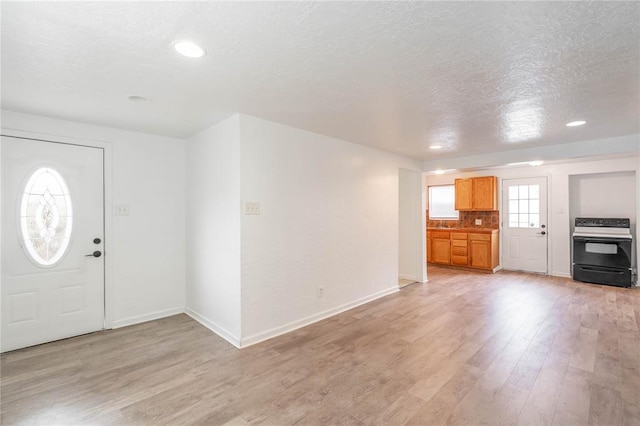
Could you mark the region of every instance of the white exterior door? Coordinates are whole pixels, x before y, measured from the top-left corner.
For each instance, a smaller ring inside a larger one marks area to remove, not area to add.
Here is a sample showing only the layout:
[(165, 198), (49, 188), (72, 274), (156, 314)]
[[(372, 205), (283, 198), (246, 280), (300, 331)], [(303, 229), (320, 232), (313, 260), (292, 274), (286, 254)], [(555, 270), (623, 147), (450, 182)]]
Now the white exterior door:
[(1, 292), (2, 298), (1, 351), (7, 351), (99, 330), (104, 328), (104, 222), (103, 149), (10, 137), (2, 137), (0, 146), (1, 164), (2, 227), (1, 240)]
[(509, 179), (503, 180), (503, 233), (503, 255), (502, 264), (504, 269), (540, 273), (547, 273), (547, 243), (548, 239), (547, 214), (547, 177), (537, 177), (535, 178)]

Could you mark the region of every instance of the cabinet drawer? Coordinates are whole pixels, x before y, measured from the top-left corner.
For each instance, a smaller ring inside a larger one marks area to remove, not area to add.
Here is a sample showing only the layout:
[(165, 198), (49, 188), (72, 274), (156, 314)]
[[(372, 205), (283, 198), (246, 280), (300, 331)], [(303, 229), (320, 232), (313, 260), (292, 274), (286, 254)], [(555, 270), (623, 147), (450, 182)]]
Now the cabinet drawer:
[(467, 256), (468, 252), (467, 248), (465, 245), (464, 247), (460, 246), (453, 246), (452, 249), (452, 254), (455, 255)]
[(467, 240), (453, 240), (452, 238), (451, 242), (452, 246), (463, 247), (467, 247)]
[(452, 232), (451, 235), (451, 239), (454, 240), (467, 240), (467, 233)]
[(473, 233), (475, 234), (469, 234), (469, 240), (482, 241), (491, 241), (491, 234), (477, 234)]
[(450, 232), (448, 231), (430, 231), (428, 232), (432, 238), (442, 238), (449, 239), (450, 237)]
[(468, 257), (466, 256), (452, 255), (451, 258), (451, 264), (456, 265), (462, 265), (467, 266), (468, 264)]

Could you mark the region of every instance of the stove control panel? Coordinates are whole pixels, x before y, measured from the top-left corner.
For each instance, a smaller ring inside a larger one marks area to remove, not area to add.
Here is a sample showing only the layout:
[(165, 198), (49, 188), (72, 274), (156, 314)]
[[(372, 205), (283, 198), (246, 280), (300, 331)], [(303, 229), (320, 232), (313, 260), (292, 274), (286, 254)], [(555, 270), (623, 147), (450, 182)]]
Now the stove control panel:
[(575, 218), (575, 227), (587, 227), (610, 228), (630, 228), (630, 218)]

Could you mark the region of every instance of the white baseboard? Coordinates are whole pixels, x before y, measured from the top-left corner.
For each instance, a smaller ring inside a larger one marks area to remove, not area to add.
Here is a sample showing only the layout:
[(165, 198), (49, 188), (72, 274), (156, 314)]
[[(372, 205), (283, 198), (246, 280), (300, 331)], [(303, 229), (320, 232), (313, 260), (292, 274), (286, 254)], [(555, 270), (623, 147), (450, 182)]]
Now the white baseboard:
[(493, 268), (492, 272), (495, 273), (503, 269), (501, 265), (496, 266), (498, 267)]
[(154, 312), (147, 314), (131, 317), (119, 320), (113, 321), (111, 328), (115, 329), (127, 326), (150, 321), (183, 313), (185, 312), (185, 307), (177, 307), (164, 310)]
[(571, 274), (570, 273), (562, 272), (553, 272), (553, 271), (549, 273), (549, 275), (559, 277), (567, 278), (571, 278)]
[(253, 335), (241, 339), (239, 347), (244, 348), (264, 341), (295, 330), (338, 314), (377, 299), (399, 291), (399, 287), (395, 286), (356, 300), (340, 306), (326, 310), (310, 316)]
[(210, 330), (236, 347), (241, 349), (240, 340), (235, 336), (229, 332), (225, 329), (209, 319), (195, 311), (187, 307), (185, 310), (186, 314)]
[(399, 274), (399, 279), (412, 280), (417, 281), (415, 282), (421, 281), (418, 279), (414, 276), (409, 275)]

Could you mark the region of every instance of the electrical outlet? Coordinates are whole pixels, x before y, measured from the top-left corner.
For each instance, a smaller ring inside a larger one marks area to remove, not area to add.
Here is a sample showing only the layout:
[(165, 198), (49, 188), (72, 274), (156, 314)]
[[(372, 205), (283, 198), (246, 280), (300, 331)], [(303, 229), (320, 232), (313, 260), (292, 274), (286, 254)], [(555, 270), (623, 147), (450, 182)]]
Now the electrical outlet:
[(119, 204), (115, 206), (115, 215), (118, 216), (128, 216), (129, 214), (130, 209), (128, 204)]
[(475, 225), (479, 226), (482, 225), (482, 219), (475, 219)]
[(322, 298), (324, 294), (324, 287), (320, 286), (318, 287), (317, 288), (317, 296), (318, 298)]
[(247, 215), (260, 215), (260, 203), (258, 202), (245, 202), (244, 207), (244, 214)]

